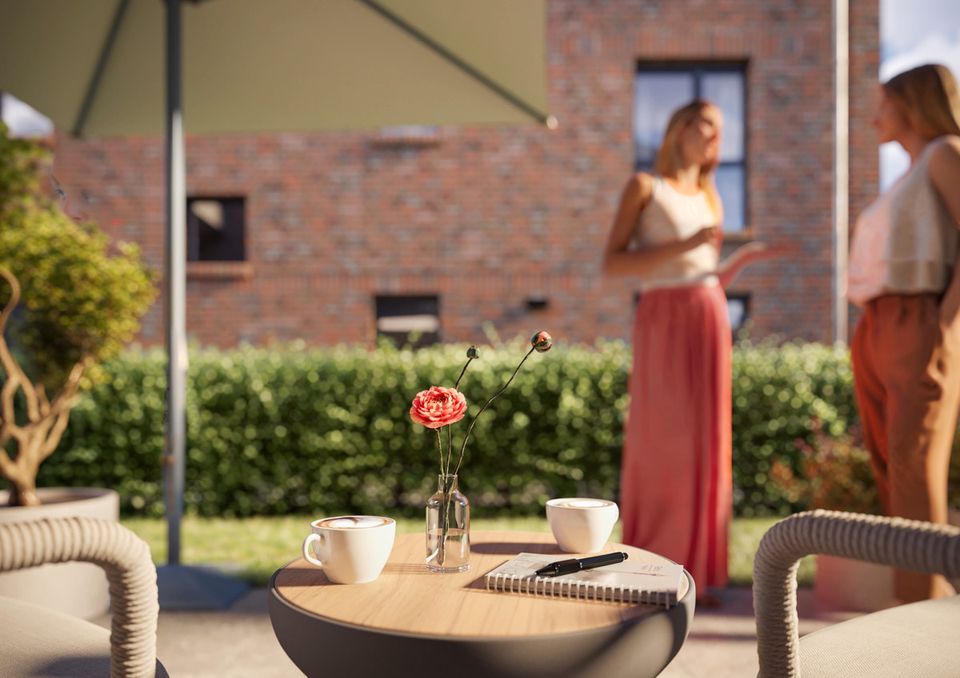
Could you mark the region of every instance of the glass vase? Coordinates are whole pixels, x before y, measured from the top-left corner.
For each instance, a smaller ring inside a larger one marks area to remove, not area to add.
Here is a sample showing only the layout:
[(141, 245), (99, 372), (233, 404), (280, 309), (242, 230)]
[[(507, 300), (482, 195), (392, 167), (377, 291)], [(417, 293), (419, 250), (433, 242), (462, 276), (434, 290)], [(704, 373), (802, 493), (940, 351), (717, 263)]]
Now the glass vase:
[(463, 572), (469, 570), (470, 544), (469, 532), (470, 510), (469, 499), (459, 491), (457, 474), (440, 474), (438, 478), (438, 490), (426, 503), (426, 566), (434, 572)]

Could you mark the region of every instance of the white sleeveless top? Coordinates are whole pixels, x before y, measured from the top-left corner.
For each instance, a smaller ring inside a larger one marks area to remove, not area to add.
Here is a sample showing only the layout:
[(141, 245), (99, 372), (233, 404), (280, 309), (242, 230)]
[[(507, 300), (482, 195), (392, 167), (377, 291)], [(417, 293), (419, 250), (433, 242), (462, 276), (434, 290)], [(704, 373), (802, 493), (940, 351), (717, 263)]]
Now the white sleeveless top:
[[(688, 238), (703, 228), (717, 223), (717, 218), (710, 206), (706, 195), (702, 190), (693, 196), (681, 193), (661, 177), (654, 177), (652, 194), (649, 203), (640, 211), (632, 244), (633, 249), (642, 249)], [(716, 273), (719, 256), (717, 248), (710, 244), (703, 244), (671, 260), (665, 262), (642, 277), (641, 288), (647, 291), (658, 288), (718, 284)]]
[(883, 294), (940, 293), (947, 288), (958, 253), (958, 237), (957, 228), (929, 179), (929, 160), (942, 137), (927, 144), (912, 167), (886, 192), (865, 209), (856, 222), (848, 267), (847, 296), (853, 302), (861, 305)]

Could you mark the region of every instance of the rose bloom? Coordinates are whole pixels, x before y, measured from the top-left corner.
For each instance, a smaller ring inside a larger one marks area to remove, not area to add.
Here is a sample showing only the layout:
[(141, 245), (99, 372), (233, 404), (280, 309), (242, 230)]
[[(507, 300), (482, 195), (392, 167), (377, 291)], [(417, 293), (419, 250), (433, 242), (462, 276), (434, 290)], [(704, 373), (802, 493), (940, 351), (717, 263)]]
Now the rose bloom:
[(419, 392), (413, 400), (409, 415), (413, 421), (431, 429), (436, 429), (460, 421), (466, 414), (467, 405), (464, 395), (456, 389), (434, 386), (429, 389)]

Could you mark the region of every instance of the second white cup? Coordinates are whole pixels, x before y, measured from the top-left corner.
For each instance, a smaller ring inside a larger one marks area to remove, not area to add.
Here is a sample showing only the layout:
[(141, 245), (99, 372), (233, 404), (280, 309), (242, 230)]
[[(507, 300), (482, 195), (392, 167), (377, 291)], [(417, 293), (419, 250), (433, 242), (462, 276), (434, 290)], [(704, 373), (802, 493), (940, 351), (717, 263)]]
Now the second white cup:
[(573, 553), (596, 553), (603, 549), (619, 516), (618, 504), (607, 500), (587, 498), (558, 498), (549, 500), (546, 504), (546, 515), (553, 534), (561, 550)]

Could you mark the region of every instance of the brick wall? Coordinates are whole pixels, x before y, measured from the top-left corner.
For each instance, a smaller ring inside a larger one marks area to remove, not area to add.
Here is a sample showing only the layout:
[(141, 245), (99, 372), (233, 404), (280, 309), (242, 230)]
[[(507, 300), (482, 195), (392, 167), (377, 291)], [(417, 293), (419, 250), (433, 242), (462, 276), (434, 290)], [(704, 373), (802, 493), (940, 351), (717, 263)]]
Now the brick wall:
[[(544, 327), (566, 341), (629, 336), (634, 280), (605, 280), (600, 273), (601, 254), (620, 190), (632, 170), (633, 77), (638, 59), (735, 60), (747, 62), (748, 130), (748, 220), (753, 236), (791, 251), (788, 258), (754, 267), (736, 281), (732, 291), (751, 293), (754, 334), (827, 340), (831, 337), (833, 77), (831, 0), (688, 0), (548, 1), (548, 50), (549, 110), (560, 120), (560, 129), (475, 127), (440, 128), (435, 143), (385, 144), (375, 131), (188, 137), (188, 192), (192, 195), (242, 195), (247, 198), (247, 266), (192, 267), (188, 288), (188, 334), (206, 345), (302, 339), (312, 343), (371, 342), (375, 333), (374, 294), (440, 294), (442, 336), (451, 341), (481, 341), (484, 322), (506, 337)], [(73, 198), (72, 206), (94, 218), (114, 235), (142, 243), (149, 261), (160, 268), (162, 252), (162, 146), (159, 139), (80, 141), (60, 137), (56, 173)], [(851, 16), (851, 210), (856, 213), (877, 189), (877, 151), (869, 121), (878, 63), (878, 0), (855, 0)], [(147, 319), (142, 334), (147, 343), (163, 341), (159, 303)], [(543, 295), (550, 302), (544, 310), (527, 310), (526, 298)]]

